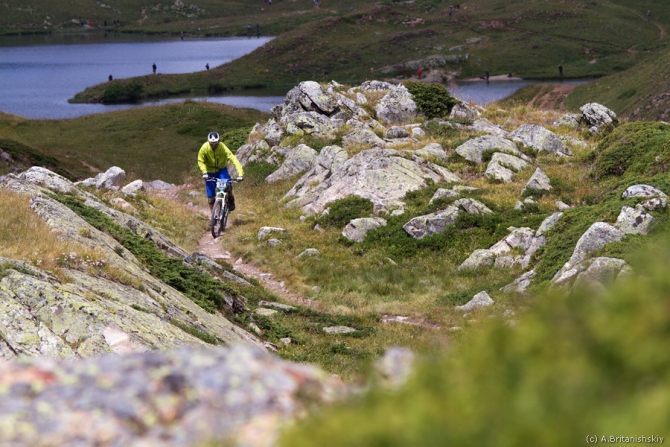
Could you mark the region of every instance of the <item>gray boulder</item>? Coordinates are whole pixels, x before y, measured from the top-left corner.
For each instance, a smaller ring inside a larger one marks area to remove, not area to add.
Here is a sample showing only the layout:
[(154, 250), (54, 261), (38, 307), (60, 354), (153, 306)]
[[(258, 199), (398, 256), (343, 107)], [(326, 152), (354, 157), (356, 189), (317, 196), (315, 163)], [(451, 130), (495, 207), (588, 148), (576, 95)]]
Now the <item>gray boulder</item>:
[(337, 102), (334, 96), (331, 94), (319, 84), (313, 81), (304, 81), (299, 84), (299, 87), (302, 93), (298, 98), (305, 110), (313, 110), (320, 113), (329, 114), (333, 113), (337, 107)]
[(572, 156), (572, 153), (558, 136), (542, 126), (529, 124), (524, 124), (510, 134), (514, 142), (519, 142), (540, 152), (545, 151), (564, 156)]
[(549, 231), (555, 226), (563, 215), (563, 212), (558, 212), (552, 214), (543, 221), (538, 229), (534, 235), (539, 236)]
[(336, 126), (329, 118), (316, 112), (300, 112), (285, 115), (281, 120), (284, 125), (287, 133), (291, 135), (298, 135), (311, 134), (324, 139), (334, 139), (336, 134)]
[(565, 126), (576, 130), (579, 126), (580, 114), (568, 113), (563, 115), (552, 124), (556, 127)]
[(487, 206), (480, 202), (474, 199), (469, 198), (465, 198), (454, 201), (453, 205), (468, 213), (473, 214), (489, 215), (494, 213)]
[(364, 218), (354, 219), (346, 225), (342, 232), (342, 236), (353, 242), (363, 242), (368, 231), (382, 226), (386, 226), (387, 222), (386, 220), (378, 217), (374, 217), (370, 218)]
[(377, 104), (375, 108), (378, 118), (387, 123), (411, 123), (419, 114), (417, 106), (408, 90), (403, 86), (399, 86), (386, 94)]
[(634, 197), (650, 198), (651, 197), (659, 197), (666, 198), (667, 196), (664, 192), (650, 185), (639, 184), (628, 187), (622, 194), (622, 199)]
[(524, 187), (524, 190), (544, 191), (548, 191), (552, 189), (549, 177), (538, 167)]
[(491, 135), (483, 135), (469, 140), (457, 147), (455, 151), (464, 158), (469, 161), (479, 164), (483, 164), (482, 156), (485, 152), (490, 151), (501, 152), (511, 154), (521, 158), (525, 157), (516, 147), (516, 145), (510, 140), (500, 137)]
[(318, 153), (313, 149), (306, 145), (300, 144), (288, 152), (286, 158), (278, 170), (266, 177), (266, 181), (270, 183), (290, 178), (302, 172), (310, 170), (316, 165), (318, 157)]
[(401, 127), (397, 126), (393, 126), (387, 130), (386, 134), (386, 138), (388, 139), (392, 139), (405, 138), (409, 136), (409, 134), (406, 130)]
[(438, 212), (416, 217), (410, 220), (410, 221), (402, 227), (411, 237), (418, 239), (435, 234), (443, 233), (448, 225), (453, 225), (460, 211), (458, 207), (454, 206), (450, 206), (445, 209)]
[(143, 191), (145, 190), (144, 183), (142, 180), (136, 180), (132, 182), (123, 187), (121, 190), (124, 194), (133, 194), (139, 191)]
[(264, 140), (261, 140), (241, 146), (235, 155), (243, 166), (249, 162), (264, 163), (273, 164), (277, 166), (281, 164), (281, 160), (283, 160), (283, 156), (272, 150), (268, 143)]
[(495, 254), (491, 250), (485, 249), (476, 249), (458, 268), (459, 271), (469, 269), (475, 269), (486, 266), (489, 266), (493, 264), (495, 259)]
[(490, 306), (494, 304), (494, 302), (488, 294), (487, 292), (483, 291), (474, 296), (469, 302), (464, 305), (460, 306), (456, 306), (456, 309), (459, 310), (468, 312), (476, 309)]
[(581, 113), (579, 121), (581, 125), (585, 126), (591, 134), (600, 133), (606, 126), (614, 126), (618, 125), (619, 121), (616, 115), (613, 111), (602, 105), (597, 103), (588, 103), (579, 108)]
[(468, 131), (479, 133), (485, 133), (497, 136), (503, 138), (509, 138), (509, 133), (501, 128), (501, 127), (492, 123), (488, 120), (484, 118), (480, 118), (475, 120), (472, 124), (465, 127)]
[(576, 276), (573, 287), (593, 287), (594, 283), (599, 286), (606, 287), (613, 285), (622, 272), (625, 274), (630, 268), (624, 260), (616, 258), (603, 257), (600, 257), (587, 261), (588, 267)]
[(399, 151), (372, 149), (360, 152), (349, 159), (330, 169), (316, 170), (311, 175), (302, 177), (294, 187), (285, 196), (289, 201), (286, 206), (299, 206), (308, 215), (323, 211), (330, 202), (352, 195), (370, 199), (376, 205), (384, 206), (395, 203), (403, 198), (407, 192), (426, 187), (426, 178), (435, 182), (450, 181), (458, 181), (458, 178), (445, 168), (425, 162), (419, 162), (402, 157)]
[(459, 193), (451, 189), (439, 188), (433, 195), (428, 203), (431, 204), (434, 202), (439, 199), (446, 199), (458, 197), (461, 195)]
[(444, 150), (441, 144), (437, 143), (430, 143), (420, 149), (414, 151), (415, 154), (427, 160), (433, 159), (436, 160), (444, 160), (449, 157)]
[(634, 208), (629, 206), (623, 206), (620, 213), (617, 218), (616, 227), (627, 234), (638, 234), (647, 235), (655, 220), (651, 215), (647, 213), (643, 206), (638, 206)]
[(530, 270), (522, 275), (516, 279), (511, 283), (499, 289), (505, 293), (519, 293), (523, 294), (526, 290), (531, 284), (533, 279), (536, 274), (534, 270)]
[(343, 146), (346, 148), (356, 145), (361, 145), (369, 147), (384, 147), (386, 142), (373, 132), (373, 131), (369, 126), (357, 120), (352, 119), (348, 123), (349, 131), (343, 136)]
[(320, 256), (321, 252), (317, 249), (313, 248), (309, 248), (301, 252), (297, 257), (297, 258), (302, 259), (311, 257)]
[[(370, 81), (365, 81), (357, 88), (361, 91), (366, 92), (387, 92), (395, 89), (396, 85), (386, 82), (374, 80)], [(355, 89), (351, 88), (350, 91), (352, 93), (356, 93)]]
[(263, 226), (259, 230), (257, 237), (258, 240), (261, 241), (265, 239), (272, 234), (278, 234), (284, 236), (288, 234), (287, 230), (283, 228), (278, 227)]
[(514, 174), (530, 166), (529, 164), (520, 158), (511, 155), (498, 152), (494, 154), (485, 171), (485, 176), (490, 179), (500, 181), (507, 183), (511, 182)]
[(454, 120), (472, 122), (482, 114), (480, 112), (466, 103), (461, 101), (457, 104), (453, 106), (452, 110), (450, 112), (449, 118)]
[(578, 241), (571, 257), (569, 263), (573, 265), (584, 260), (590, 253), (600, 249), (609, 243), (620, 241), (625, 235), (622, 231), (609, 224), (601, 222), (596, 222), (582, 235)]

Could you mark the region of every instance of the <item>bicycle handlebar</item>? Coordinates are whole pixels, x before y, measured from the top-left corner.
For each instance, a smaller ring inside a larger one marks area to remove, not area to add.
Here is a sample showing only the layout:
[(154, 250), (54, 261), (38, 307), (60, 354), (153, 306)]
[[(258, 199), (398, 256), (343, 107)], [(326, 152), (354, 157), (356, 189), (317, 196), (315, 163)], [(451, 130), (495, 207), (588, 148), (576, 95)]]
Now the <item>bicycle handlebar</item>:
[(225, 180), (227, 179), (211, 178), (209, 178), (204, 181), (209, 182), (216, 182), (219, 180), (223, 181), (227, 183), (238, 183), (241, 181), (236, 178), (236, 179)]

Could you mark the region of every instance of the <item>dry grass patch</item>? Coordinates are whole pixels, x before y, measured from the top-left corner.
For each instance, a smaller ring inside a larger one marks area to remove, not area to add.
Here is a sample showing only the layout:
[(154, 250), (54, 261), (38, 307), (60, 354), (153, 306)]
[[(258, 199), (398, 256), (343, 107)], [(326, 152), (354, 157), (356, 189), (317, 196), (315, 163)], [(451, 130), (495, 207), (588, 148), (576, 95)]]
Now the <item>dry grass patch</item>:
[(0, 256), (28, 262), (46, 270), (53, 270), (62, 267), (80, 268), (93, 266), (100, 267), (104, 264), (103, 258), (97, 251), (84, 247), (77, 243), (65, 241), (59, 238), (58, 233), (52, 231), (44, 221), (31, 210), (29, 196), (15, 193), (4, 189), (0, 189), (0, 208), (3, 214), (3, 224), (0, 228)]

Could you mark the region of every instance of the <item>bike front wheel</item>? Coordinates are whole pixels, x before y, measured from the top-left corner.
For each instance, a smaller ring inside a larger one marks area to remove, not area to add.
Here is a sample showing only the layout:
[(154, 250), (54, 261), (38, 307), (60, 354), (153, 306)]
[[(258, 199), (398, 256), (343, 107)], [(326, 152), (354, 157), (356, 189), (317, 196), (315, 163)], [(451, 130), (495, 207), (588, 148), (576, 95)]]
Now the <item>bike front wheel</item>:
[(222, 228), (221, 224), (222, 208), (222, 200), (217, 200), (214, 205), (212, 210), (210, 222), (210, 227), (213, 238), (217, 238), (221, 234)]

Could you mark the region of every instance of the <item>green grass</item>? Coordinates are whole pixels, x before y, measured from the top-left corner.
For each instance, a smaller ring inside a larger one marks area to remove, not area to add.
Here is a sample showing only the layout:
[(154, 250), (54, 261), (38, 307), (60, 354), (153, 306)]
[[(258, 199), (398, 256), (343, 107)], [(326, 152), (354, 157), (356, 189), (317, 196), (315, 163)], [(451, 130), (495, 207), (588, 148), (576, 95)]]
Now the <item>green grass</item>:
[(601, 443), (603, 436), (668, 436), (667, 416), (670, 409), (670, 359), (665, 348), (670, 339), (668, 297), (670, 290), (667, 266), (670, 261), (670, 248), (667, 243), (648, 254), (644, 279), (623, 284), (600, 298), (588, 293), (577, 293), (570, 297), (551, 295), (536, 298), (533, 310), (517, 316), (518, 324), (511, 328), (502, 320), (492, 320), (485, 330), (464, 336), (458, 346), (444, 353), (423, 358), (407, 385), (393, 392), (379, 388), (362, 398), (316, 413), (284, 434), (278, 445), (301, 446), (382, 445), (386, 446), (435, 445), (521, 446), (526, 445), (560, 446), (586, 444), (586, 435), (596, 435)]
[(128, 178), (148, 181), (158, 179), (169, 182), (182, 183), (185, 174), (196, 164), (198, 150), (203, 143), (209, 131), (216, 130), (222, 134), (223, 140), (234, 152), (244, 141), (254, 123), (267, 121), (269, 115), (253, 109), (238, 109), (227, 106), (203, 102), (186, 101), (182, 103), (151, 107), (141, 107), (129, 110), (90, 115), (69, 120), (31, 120), (0, 114), (0, 147), (11, 154), (19, 154), (18, 159), (27, 158), (31, 160), (28, 165), (34, 164), (53, 168), (71, 178), (82, 179), (96, 175), (92, 168), (103, 172), (112, 166), (118, 166), (125, 170)]

